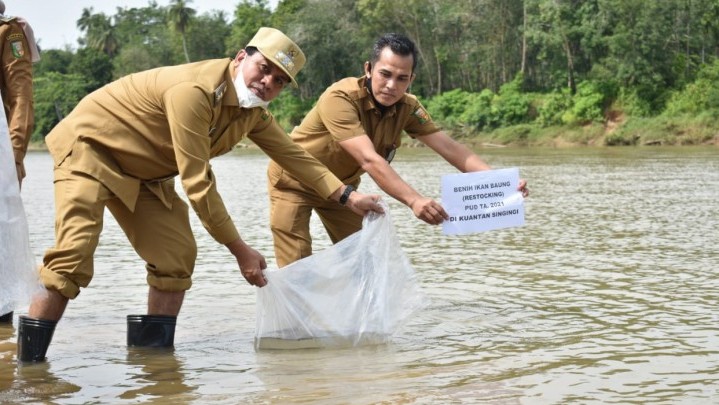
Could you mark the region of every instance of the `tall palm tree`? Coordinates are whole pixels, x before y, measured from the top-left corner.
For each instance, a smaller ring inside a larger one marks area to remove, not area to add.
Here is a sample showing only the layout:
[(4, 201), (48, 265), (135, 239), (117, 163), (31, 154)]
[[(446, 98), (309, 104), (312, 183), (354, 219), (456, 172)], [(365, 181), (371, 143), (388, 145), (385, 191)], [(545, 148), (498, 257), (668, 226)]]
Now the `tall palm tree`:
[(185, 34), (188, 27), (196, 13), (196, 10), (186, 6), (194, 0), (171, 0), (168, 12), (169, 21), (175, 30), (181, 34), (183, 49), (187, 63), (190, 62)]
[(112, 58), (116, 53), (119, 46), (116, 36), (115, 27), (112, 23), (111, 17), (106, 16), (104, 13), (93, 14), (93, 10), (91, 6), (90, 8), (84, 8), (80, 18), (77, 21), (77, 26), (81, 31), (85, 33), (85, 38), (81, 39), (80, 43), (90, 48), (98, 49)]

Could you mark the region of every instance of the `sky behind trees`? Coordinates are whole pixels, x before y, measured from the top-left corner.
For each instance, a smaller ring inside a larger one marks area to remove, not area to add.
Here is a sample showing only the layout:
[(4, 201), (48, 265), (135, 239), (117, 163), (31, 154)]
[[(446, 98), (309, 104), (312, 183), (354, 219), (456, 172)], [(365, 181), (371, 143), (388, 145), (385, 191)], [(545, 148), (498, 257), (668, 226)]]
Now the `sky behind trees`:
[[(74, 49), (78, 47), (77, 39), (83, 36), (76, 24), (81, 15), (84, 8), (92, 7), (95, 13), (115, 14), (117, 8), (134, 7), (147, 7), (150, 0), (124, 0), (118, 1), (96, 0), (5, 0), (7, 15), (24, 17), (32, 26), (37, 40), (43, 49), (63, 49), (68, 45)], [(223, 10), (230, 19), (241, 0), (196, 0), (188, 4), (200, 14), (214, 10)], [(170, 0), (157, 0), (158, 5), (167, 6)], [(276, 5), (278, 0), (269, 0), (268, 4), (273, 9)]]

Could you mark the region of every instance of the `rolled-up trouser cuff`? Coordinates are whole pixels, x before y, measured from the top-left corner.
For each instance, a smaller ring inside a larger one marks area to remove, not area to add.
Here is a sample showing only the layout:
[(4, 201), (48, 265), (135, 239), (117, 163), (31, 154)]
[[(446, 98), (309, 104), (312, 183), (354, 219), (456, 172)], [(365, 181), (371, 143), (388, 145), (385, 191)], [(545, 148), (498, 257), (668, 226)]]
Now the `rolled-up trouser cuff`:
[(48, 289), (55, 290), (65, 297), (71, 299), (76, 298), (80, 291), (79, 286), (71, 280), (50, 270), (43, 266), (40, 271), (40, 278), (44, 286)]
[(158, 277), (148, 272), (147, 279), (147, 284), (159, 290), (172, 292), (185, 291), (190, 289), (192, 284), (191, 278)]

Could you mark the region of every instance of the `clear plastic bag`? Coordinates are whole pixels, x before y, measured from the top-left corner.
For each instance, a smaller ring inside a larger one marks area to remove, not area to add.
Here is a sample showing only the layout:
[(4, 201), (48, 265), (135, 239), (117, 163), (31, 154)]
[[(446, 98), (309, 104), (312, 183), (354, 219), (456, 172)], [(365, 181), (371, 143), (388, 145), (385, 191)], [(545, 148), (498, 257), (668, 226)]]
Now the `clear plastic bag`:
[(25, 212), (18, 183), (13, 152), (9, 136), (8, 125), (4, 111), (0, 111), (0, 259), (0, 312), (0, 316), (28, 303), (33, 294), (42, 290), (29, 240), (29, 231)]
[(257, 290), (257, 319), (255, 341), (255, 349), (285, 349), (356, 346), (387, 343), (398, 329), (414, 312), (427, 304), (428, 300), (419, 287), (414, 270), (401, 248), (386, 204), (382, 202), (385, 215), (370, 213), (364, 218), (362, 230), (327, 249), (282, 268), (264, 270), (268, 285)]

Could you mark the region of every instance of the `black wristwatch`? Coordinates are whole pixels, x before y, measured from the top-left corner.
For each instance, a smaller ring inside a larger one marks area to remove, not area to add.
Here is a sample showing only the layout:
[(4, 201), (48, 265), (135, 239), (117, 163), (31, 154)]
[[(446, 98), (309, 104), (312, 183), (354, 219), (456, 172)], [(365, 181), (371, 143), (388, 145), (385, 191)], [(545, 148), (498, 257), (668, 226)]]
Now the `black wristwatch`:
[(339, 199), (339, 203), (344, 206), (347, 202), (351, 193), (351, 192), (355, 191), (355, 187), (351, 185), (347, 185), (343, 193)]

